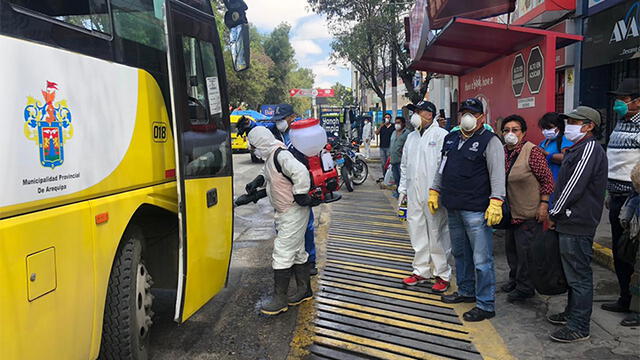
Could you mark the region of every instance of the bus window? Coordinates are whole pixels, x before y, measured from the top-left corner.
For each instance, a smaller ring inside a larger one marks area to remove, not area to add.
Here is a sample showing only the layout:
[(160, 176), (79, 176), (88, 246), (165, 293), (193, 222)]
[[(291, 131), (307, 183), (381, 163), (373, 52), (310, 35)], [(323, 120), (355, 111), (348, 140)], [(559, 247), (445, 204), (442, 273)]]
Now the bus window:
[(48, 0), (33, 1), (31, 0), (9, 0), (17, 11), (24, 9), (45, 15), (50, 18), (57, 20), (82, 28), (91, 32), (97, 32), (107, 34), (111, 34), (112, 30), (110, 16), (107, 3), (107, 0), (82, 0), (70, 1)]
[(154, 0), (112, 0), (111, 3), (114, 21), (115, 33), (122, 38), (142, 44), (162, 51), (166, 51), (166, 44), (164, 32), (164, 18), (163, 7), (164, 1)]
[(228, 176), (231, 164), (231, 153), (228, 128), (222, 118), (222, 110), (217, 70), (215, 64), (215, 57), (212, 44), (189, 36), (182, 36), (182, 45), (188, 103), (188, 116), (183, 125), (183, 151), (186, 166), (185, 173), (187, 177), (210, 176)]

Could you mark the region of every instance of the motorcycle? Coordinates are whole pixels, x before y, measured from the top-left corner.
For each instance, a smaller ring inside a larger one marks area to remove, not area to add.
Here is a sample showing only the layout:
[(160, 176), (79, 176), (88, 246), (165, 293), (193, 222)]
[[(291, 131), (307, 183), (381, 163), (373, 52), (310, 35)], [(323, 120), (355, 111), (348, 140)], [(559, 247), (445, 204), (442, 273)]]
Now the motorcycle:
[(340, 174), (340, 178), (342, 182), (341, 187), (344, 186), (351, 193), (354, 189), (354, 185), (360, 185), (364, 183), (368, 176), (368, 167), (363, 155), (357, 152), (360, 144), (356, 141), (348, 143), (342, 141), (336, 137), (329, 137), (329, 143), (331, 147), (331, 152), (337, 167)]

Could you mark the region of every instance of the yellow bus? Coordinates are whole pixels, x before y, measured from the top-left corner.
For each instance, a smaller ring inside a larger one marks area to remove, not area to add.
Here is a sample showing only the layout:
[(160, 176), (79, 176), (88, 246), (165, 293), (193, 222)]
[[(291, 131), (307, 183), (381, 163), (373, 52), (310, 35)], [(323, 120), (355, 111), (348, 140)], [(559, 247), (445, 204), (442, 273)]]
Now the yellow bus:
[[(232, 169), (228, 104), (222, 49), (213, 10), (209, 0), (0, 0), (0, 77), (4, 86), (0, 100), (0, 149), (3, 158), (0, 199), (0, 359), (146, 359), (151, 318), (152, 288), (175, 291), (175, 321), (184, 322), (226, 285), (232, 245)], [(225, 0), (229, 10), (224, 22), (230, 27), (232, 56), (237, 71), (248, 67), (248, 31), (243, 0)]]

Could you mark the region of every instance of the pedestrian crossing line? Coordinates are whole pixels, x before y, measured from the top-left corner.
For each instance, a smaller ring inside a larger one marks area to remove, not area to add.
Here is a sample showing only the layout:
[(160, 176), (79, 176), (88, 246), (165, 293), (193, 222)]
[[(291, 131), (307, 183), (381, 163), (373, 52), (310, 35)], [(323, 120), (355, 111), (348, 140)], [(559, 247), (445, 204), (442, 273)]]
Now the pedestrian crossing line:
[(407, 301), (423, 304), (431, 305), (444, 308), (453, 309), (453, 307), (445, 304), (438, 300), (431, 299), (400, 294), (391, 291), (387, 291), (372, 289), (366, 287), (350, 285), (334, 282), (329, 281), (325, 281), (321, 279), (319, 282), (322, 286), (325, 286), (350, 290), (362, 292), (371, 294), (384, 296)]
[(376, 226), (384, 229), (385, 233), (389, 228), (404, 229), (404, 225), (400, 223), (385, 223), (378, 221), (365, 221), (356, 219), (342, 218), (334, 223), (337, 225), (344, 224), (357, 224), (360, 226)]
[(387, 286), (374, 284), (352, 280), (333, 278), (327, 281), (343, 283), (350, 285), (366, 287), (369, 288), (379, 290), (394, 292), (401, 294), (423, 298), (436, 300), (440, 300), (440, 296), (438, 295), (410, 290), (404, 289), (395, 288)]
[(375, 258), (365, 257), (361, 255), (336, 253), (332, 249), (328, 249), (327, 254), (327, 259), (334, 260), (347, 261), (357, 263), (363, 267), (375, 266), (379, 266), (386, 267), (405, 272), (405, 275), (412, 272), (412, 267), (408, 264), (403, 264), (396, 261), (398, 260), (388, 260)]
[[(378, 266), (365, 266), (367, 267), (363, 270), (375, 269), (388, 273), (397, 273), (402, 276), (403, 279), (406, 275), (406, 271), (391, 268)], [(355, 267), (361, 267), (364, 265), (358, 263), (336, 260), (329, 259), (328, 258), (327, 263), (338, 264), (350, 266)]]
[[(315, 342), (321, 344), (358, 353), (367, 355), (377, 359), (392, 360), (415, 360), (415, 358), (411, 357), (402, 356), (396, 353), (389, 352), (359, 344), (322, 336), (317, 336), (313, 337)], [(312, 347), (312, 352), (315, 352)]]
[(358, 250), (350, 248), (331, 246), (327, 248), (333, 249), (333, 251), (342, 253), (351, 254), (355, 254), (364, 256), (369, 257), (385, 259), (390, 259), (397, 260), (401, 262), (411, 264), (413, 259), (407, 256), (395, 255), (389, 253), (375, 252), (374, 251)]
[(379, 219), (390, 220), (387, 222), (392, 223), (398, 223), (398, 219), (397, 216), (393, 215), (385, 215), (375, 214), (378, 212), (373, 212), (367, 213), (361, 212), (356, 215), (352, 214), (340, 216), (340, 219), (336, 219), (336, 220), (340, 220), (344, 218), (351, 219), (365, 218), (370, 219)]
[[(388, 272), (369, 269), (346, 265), (334, 265), (335, 268), (343, 269), (348, 270), (359, 272), (367, 273), (371, 274), (382, 275), (386, 276), (400, 279), (404, 279), (406, 276), (406, 272), (405, 275), (400, 274)], [(328, 262), (330, 261), (332, 260), (328, 260)]]
[(322, 297), (318, 297), (317, 301), (324, 304), (372, 314), (413, 322), (426, 325), (433, 327), (440, 328), (444, 330), (449, 330), (463, 334), (469, 334), (465, 330), (463, 326), (435, 320), (427, 319), (423, 317), (415, 316), (402, 313), (355, 304), (347, 302), (334, 300)]
[(470, 342), (470, 338), (468, 334), (461, 333), (454, 331), (445, 330), (418, 323), (395, 319), (383, 316), (361, 312), (323, 304), (316, 304), (317, 311), (328, 312), (348, 316), (353, 318), (366, 320), (374, 322), (411, 330), (427, 334), (440, 336), (446, 338)]
[(410, 348), (384, 342), (363, 337), (353, 335), (338, 331), (321, 328), (318, 329), (318, 334), (341, 339), (360, 345), (366, 346), (370, 348), (378, 348), (384, 351), (397, 353), (395, 354), (390, 354), (391, 357), (385, 357), (382, 359), (388, 359), (392, 360), (397, 359), (413, 359), (436, 360), (446, 359), (446, 358)]
[(343, 241), (334, 239), (334, 241), (332, 241), (332, 245), (334, 245), (350, 249), (361, 250), (380, 251), (394, 255), (400, 255), (409, 256), (410, 252), (409, 250), (400, 248), (392, 247), (388, 247), (384, 245), (378, 244), (366, 243), (362, 243)]
[(394, 248), (410, 250), (412, 251), (412, 247), (408, 245), (401, 245), (391, 244), (387, 242), (375, 240), (366, 240), (359, 238), (333, 235), (335, 236), (332, 236), (333, 242), (346, 242), (353, 243), (366, 244), (386, 247), (390, 248)]
[(407, 236), (400, 233), (385, 234), (382, 236), (378, 234), (374, 235), (369, 233), (365, 231), (354, 229), (345, 230), (337, 229), (332, 229), (329, 231), (329, 235), (334, 236), (349, 237), (355, 239), (364, 240), (379, 241), (388, 242), (394, 244), (401, 244), (405, 245), (410, 246)]

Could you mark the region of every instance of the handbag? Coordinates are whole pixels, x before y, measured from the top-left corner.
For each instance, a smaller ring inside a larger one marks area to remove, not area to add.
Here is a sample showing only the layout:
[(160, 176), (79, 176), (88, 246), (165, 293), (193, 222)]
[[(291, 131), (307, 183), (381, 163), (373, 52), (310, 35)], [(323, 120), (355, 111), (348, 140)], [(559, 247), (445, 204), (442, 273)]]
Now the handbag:
[[(508, 187), (509, 186), (505, 186), (505, 193), (505, 198), (502, 204), (502, 217), (501, 222), (497, 224), (492, 226), (494, 229), (505, 230), (510, 228), (512, 219), (511, 214), (507, 191)], [(509, 175), (516, 161), (520, 154), (519, 152), (511, 161), (509, 169), (506, 173), (505, 180), (505, 185), (506, 185), (508, 181)]]
[(543, 295), (556, 295), (564, 293), (568, 288), (560, 257), (559, 240), (558, 233), (554, 230), (547, 230), (539, 233), (531, 239), (530, 246), (530, 250), (528, 254), (529, 274), (537, 292)]

